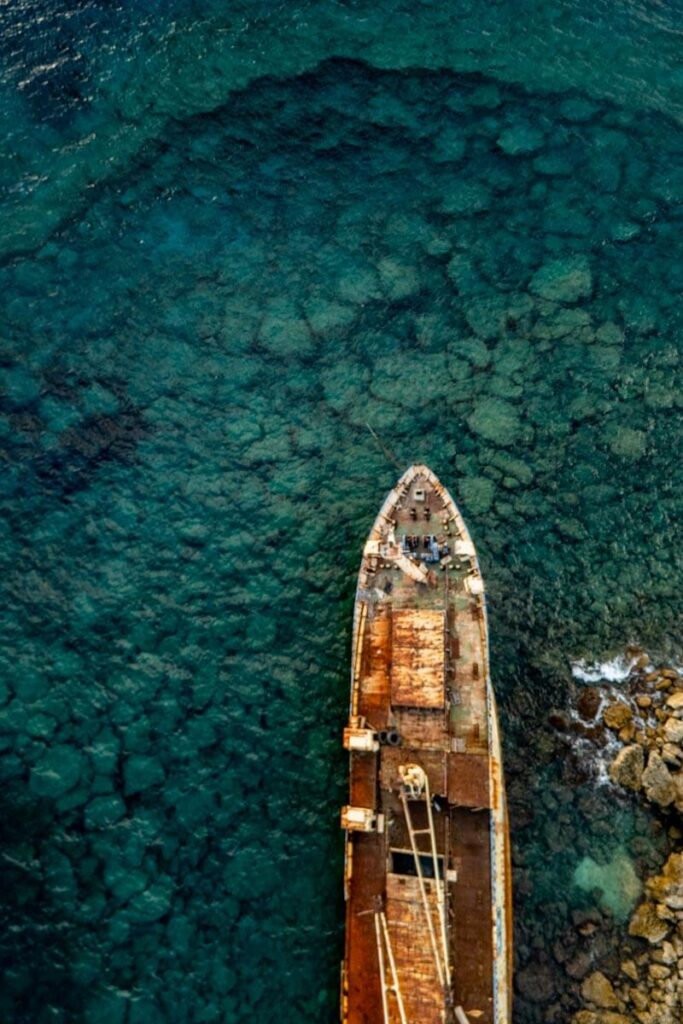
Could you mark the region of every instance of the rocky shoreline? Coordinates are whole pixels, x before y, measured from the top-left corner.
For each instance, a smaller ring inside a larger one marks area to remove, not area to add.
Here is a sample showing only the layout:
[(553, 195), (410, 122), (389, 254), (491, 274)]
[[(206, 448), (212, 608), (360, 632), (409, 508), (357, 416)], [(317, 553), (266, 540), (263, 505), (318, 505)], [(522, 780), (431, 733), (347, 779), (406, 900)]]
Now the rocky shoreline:
[(609, 766), (609, 777), (615, 785), (637, 793), (650, 805), (666, 830), (674, 848), (660, 871), (644, 882), (644, 896), (632, 915), (620, 951), (618, 971), (594, 971), (582, 981), (581, 994), (585, 1007), (573, 1015), (572, 1024), (678, 1024), (683, 1012), (683, 680), (676, 668), (651, 669), (647, 655), (641, 652), (625, 685), (611, 691), (606, 703), (598, 687), (587, 687), (580, 696), (579, 711), (583, 719), (592, 718), (594, 728), (602, 725), (620, 746)]

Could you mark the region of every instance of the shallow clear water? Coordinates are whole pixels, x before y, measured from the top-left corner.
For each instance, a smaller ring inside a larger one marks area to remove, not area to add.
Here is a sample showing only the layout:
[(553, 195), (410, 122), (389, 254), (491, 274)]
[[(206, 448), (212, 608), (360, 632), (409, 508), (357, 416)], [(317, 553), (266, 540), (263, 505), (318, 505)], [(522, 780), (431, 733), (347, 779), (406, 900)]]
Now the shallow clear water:
[(680, 283), (683, 276), (683, 150), (675, 9), (644, 5), (538, 8), (521, 31), (510, 8), (492, 28), (490, 6), (348, 9), (261, 5), (233, 16), (170, 1), (139, 12), (129, 5), (13, 5), (3, 34), (6, 210), (3, 258), (2, 576), (6, 609), (0, 724), (4, 872), (1, 1015), (16, 1022), (271, 1021), (334, 1021), (342, 927), (339, 807), (347, 782), (339, 737), (346, 710), (351, 601), (361, 544), (386, 491), (407, 463), (426, 460), (450, 488), (469, 522), (488, 585), (495, 683), (501, 707), (515, 842), (518, 968), (552, 977), (547, 1000), (522, 984), (516, 1021), (564, 1020), (577, 989), (548, 952), (589, 896), (571, 884), (584, 857), (605, 865), (625, 848), (641, 874), (663, 855), (665, 841), (639, 809), (597, 786), (546, 719), (570, 699), (570, 658), (602, 654), (635, 639), (673, 653), (680, 619)]

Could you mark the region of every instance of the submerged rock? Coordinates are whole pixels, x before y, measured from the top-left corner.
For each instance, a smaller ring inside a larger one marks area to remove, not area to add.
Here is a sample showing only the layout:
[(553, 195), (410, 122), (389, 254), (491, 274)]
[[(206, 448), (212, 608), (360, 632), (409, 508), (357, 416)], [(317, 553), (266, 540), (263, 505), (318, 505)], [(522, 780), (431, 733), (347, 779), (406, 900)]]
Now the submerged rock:
[(517, 972), (516, 979), (516, 985), (519, 992), (524, 998), (534, 1003), (545, 1003), (550, 1001), (556, 993), (556, 985), (553, 971), (545, 964), (536, 965), (532, 964)]
[(579, 123), (584, 123), (591, 120), (597, 113), (599, 108), (595, 103), (584, 97), (579, 96), (564, 98), (560, 104), (559, 111), (561, 117), (570, 122)]
[(165, 776), (163, 767), (158, 759), (151, 755), (133, 755), (126, 760), (123, 771), (126, 795), (131, 795), (145, 790), (162, 782)]
[(401, 262), (395, 259), (385, 258), (379, 262), (378, 269), (383, 289), (391, 300), (404, 299), (419, 292), (421, 285), (419, 271), (415, 265)]
[(626, 426), (619, 426), (611, 435), (609, 442), (609, 447), (614, 454), (624, 458), (630, 458), (634, 459), (642, 457), (645, 453), (647, 445), (647, 438), (645, 432)]
[(498, 296), (489, 296), (470, 300), (465, 306), (464, 311), (466, 321), (476, 335), (485, 340), (491, 340), (501, 335), (507, 304), (504, 297)]
[(125, 805), (122, 799), (117, 795), (96, 797), (88, 804), (85, 810), (85, 822), (88, 828), (102, 828), (110, 826), (125, 815)]
[(566, 963), (565, 970), (566, 974), (570, 977), (579, 980), (587, 974), (593, 964), (593, 958), (587, 950), (580, 950)]
[(529, 286), (531, 291), (542, 298), (560, 302), (575, 302), (591, 294), (593, 282), (589, 263), (585, 257), (578, 256), (553, 260), (543, 265), (533, 276)]
[(41, 392), (40, 383), (24, 368), (20, 366), (9, 368), (3, 368), (0, 372), (0, 392), (9, 403), (17, 408), (31, 404), (39, 397)]
[(466, 139), (462, 131), (450, 126), (441, 130), (435, 138), (433, 143), (434, 147), (434, 158), (439, 162), (450, 162), (455, 163), (460, 161), (466, 153)]
[(482, 514), (488, 511), (492, 504), (495, 492), (495, 483), (487, 477), (466, 477), (461, 481), (460, 490), (464, 506), (473, 514)]
[(143, 923), (150, 923), (158, 920), (166, 914), (171, 905), (171, 891), (163, 878), (148, 889), (136, 896), (130, 901), (128, 912), (132, 921)]
[(352, 264), (340, 274), (337, 285), (339, 295), (342, 301), (358, 305), (362, 305), (373, 299), (380, 298), (382, 294), (379, 280), (376, 270), (370, 265), (360, 263), (356, 265)]
[(103, 992), (92, 996), (88, 1001), (85, 1013), (85, 1024), (124, 1024), (129, 1005), (130, 993), (126, 991), (109, 988)]
[(589, 856), (584, 857), (576, 867), (572, 880), (575, 885), (584, 892), (594, 894), (599, 891), (599, 903), (601, 908), (606, 909), (619, 921), (625, 921), (642, 892), (642, 885), (635, 871), (632, 859), (622, 846), (616, 848), (610, 861), (601, 865)]
[(613, 345), (622, 344), (624, 340), (624, 332), (618, 325), (611, 321), (602, 324), (596, 331), (596, 340), (605, 345)]
[(271, 302), (266, 309), (260, 329), (260, 339), (267, 348), (276, 355), (284, 356), (303, 353), (309, 350), (312, 344), (311, 333), (305, 321), (300, 315), (294, 304), (285, 300)]
[(484, 185), (472, 180), (462, 180), (453, 182), (442, 197), (441, 207), (444, 213), (458, 216), (482, 212), (489, 209), (492, 201), (491, 193)]
[(587, 686), (582, 688), (579, 694), (577, 702), (577, 709), (582, 718), (587, 721), (593, 721), (596, 717), (600, 708), (601, 698), (599, 690), (595, 687)]
[(502, 399), (494, 398), (484, 398), (476, 405), (474, 410), (467, 420), (470, 429), (486, 439), (503, 447), (510, 445), (514, 442), (521, 426), (516, 410), (511, 404)]
[(544, 142), (544, 135), (539, 129), (527, 124), (519, 124), (505, 129), (497, 139), (497, 145), (504, 153), (514, 156), (531, 154), (541, 148)]
[(30, 788), (36, 795), (46, 797), (59, 797), (74, 788), (80, 779), (84, 763), (84, 758), (80, 751), (71, 745), (61, 744), (53, 747), (45, 752), (31, 771), (30, 780)]

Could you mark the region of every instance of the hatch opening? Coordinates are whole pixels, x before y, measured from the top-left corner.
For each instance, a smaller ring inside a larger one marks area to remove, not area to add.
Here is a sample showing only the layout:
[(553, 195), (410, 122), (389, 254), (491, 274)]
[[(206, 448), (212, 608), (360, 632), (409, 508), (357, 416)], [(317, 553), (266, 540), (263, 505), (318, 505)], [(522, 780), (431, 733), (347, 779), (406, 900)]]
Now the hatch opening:
[[(413, 877), (417, 877), (415, 859), (411, 850), (390, 849), (390, 871), (394, 874)], [(429, 879), (434, 879), (434, 866), (431, 853), (419, 855), (421, 871), (424, 878)], [(442, 856), (437, 856), (439, 877), (443, 879), (444, 875), (444, 860)]]

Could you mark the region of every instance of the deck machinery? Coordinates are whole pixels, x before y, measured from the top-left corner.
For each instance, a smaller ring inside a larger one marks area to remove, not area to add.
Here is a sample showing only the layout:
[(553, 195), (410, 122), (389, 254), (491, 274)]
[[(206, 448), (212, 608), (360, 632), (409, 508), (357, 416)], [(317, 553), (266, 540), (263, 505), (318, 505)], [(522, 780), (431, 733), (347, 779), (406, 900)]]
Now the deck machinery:
[(341, 817), (346, 836), (345, 876), (346, 930), (342, 976), (342, 1024), (511, 1024), (511, 911), (509, 838), (496, 706), (489, 677), (487, 621), (484, 588), (473, 543), (452, 497), (427, 466), (413, 465), (386, 498), (365, 545), (355, 601), (350, 717), (343, 739), (350, 758), (350, 795)]

